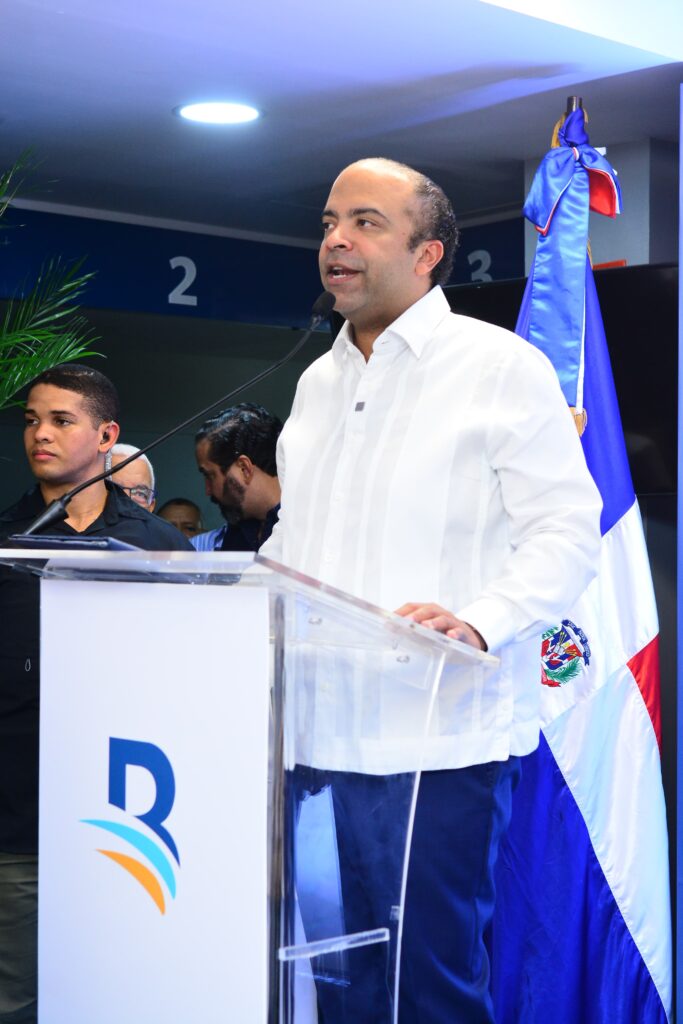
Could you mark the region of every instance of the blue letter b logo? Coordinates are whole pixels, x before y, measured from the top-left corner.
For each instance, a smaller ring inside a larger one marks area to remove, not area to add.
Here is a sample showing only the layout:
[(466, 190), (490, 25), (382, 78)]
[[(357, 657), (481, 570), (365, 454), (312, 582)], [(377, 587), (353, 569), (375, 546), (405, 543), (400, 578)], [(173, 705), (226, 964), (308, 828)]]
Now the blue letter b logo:
[(169, 815), (173, 806), (175, 794), (175, 783), (173, 771), (170, 761), (159, 747), (151, 743), (110, 737), (109, 776), (109, 803), (126, 811), (126, 769), (128, 765), (138, 766), (147, 770), (155, 781), (156, 795), (153, 805), (147, 812), (136, 816), (158, 835), (168, 848), (179, 865), (179, 857), (175, 842), (163, 823)]

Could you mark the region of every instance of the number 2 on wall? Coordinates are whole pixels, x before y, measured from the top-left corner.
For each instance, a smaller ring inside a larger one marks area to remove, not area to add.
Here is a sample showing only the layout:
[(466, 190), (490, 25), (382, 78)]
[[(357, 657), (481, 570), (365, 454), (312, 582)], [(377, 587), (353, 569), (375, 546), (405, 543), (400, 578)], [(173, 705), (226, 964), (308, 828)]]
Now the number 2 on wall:
[(197, 295), (187, 294), (187, 289), (190, 288), (195, 280), (197, 273), (196, 265), (191, 258), (184, 256), (175, 256), (169, 260), (170, 267), (174, 270), (179, 268), (183, 270), (184, 274), (181, 280), (173, 290), (168, 294), (168, 300), (169, 304), (179, 304), (189, 306), (197, 306)]

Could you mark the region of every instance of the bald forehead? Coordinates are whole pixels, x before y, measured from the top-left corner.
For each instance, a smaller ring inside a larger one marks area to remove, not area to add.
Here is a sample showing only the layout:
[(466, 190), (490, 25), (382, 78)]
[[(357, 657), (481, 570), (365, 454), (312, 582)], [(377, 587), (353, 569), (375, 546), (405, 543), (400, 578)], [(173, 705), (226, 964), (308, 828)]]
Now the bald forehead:
[(380, 159), (366, 159), (354, 163), (345, 168), (333, 183), (323, 216), (330, 215), (337, 217), (345, 213), (353, 215), (371, 212), (380, 213), (384, 218), (393, 219), (392, 210), (401, 209), (413, 222), (419, 215), (420, 201), (415, 192), (416, 183), (410, 170)]
[(398, 163), (380, 158), (367, 158), (350, 164), (340, 172), (332, 187), (334, 189), (337, 184), (351, 177), (366, 175), (368, 180), (374, 180), (378, 183), (391, 183), (404, 185), (408, 191), (414, 194), (422, 176), (417, 172)]
[[(118, 473), (114, 474), (113, 478), (114, 482), (124, 486), (135, 486), (139, 484), (147, 486), (151, 486), (151, 475), (148, 464), (141, 458), (137, 458)], [(115, 466), (124, 461), (129, 456), (118, 454), (112, 454), (112, 466)]]

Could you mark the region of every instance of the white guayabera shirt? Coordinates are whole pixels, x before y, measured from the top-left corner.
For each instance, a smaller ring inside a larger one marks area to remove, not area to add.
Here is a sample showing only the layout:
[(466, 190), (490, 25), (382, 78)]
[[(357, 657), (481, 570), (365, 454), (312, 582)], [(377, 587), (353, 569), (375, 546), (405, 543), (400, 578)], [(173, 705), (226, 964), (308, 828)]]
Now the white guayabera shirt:
[[(328, 352), (309, 367), (300, 379), (293, 407), (278, 444), (278, 471), (283, 489), (280, 520), (262, 554), (389, 610), (409, 601), (440, 603), (477, 629), (502, 663), (494, 676), (470, 671), (465, 702), (462, 688), (443, 682), (423, 768), (449, 768), (531, 752), (538, 742), (540, 632), (557, 622), (594, 574), (598, 557), (600, 497), (588, 472), (577, 433), (552, 366), (539, 351), (512, 333), (453, 313), (438, 286), (411, 307), (378, 337), (368, 363), (353, 343), (347, 323)], [(390, 759), (366, 770), (398, 770)]]

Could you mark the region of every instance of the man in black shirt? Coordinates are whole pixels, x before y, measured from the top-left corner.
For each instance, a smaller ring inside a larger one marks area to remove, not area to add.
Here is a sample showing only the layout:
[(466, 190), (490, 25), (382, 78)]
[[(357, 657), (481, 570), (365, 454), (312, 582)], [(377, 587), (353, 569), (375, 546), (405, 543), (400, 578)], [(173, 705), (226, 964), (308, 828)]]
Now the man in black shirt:
[[(36, 1020), (36, 951), (38, 797), (39, 632), (39, 580), (0, 565), (0, 1022), (30, 1024)], [(47, 504), (104, 469), (105, 456), (118, 438), (118, 397), (111, 382), (96, 370), (75, 363), (62, 365), (40, 375), (30, 388), (25, 413), (25, 450), (37, 485), (0, 515), (0, 543), (8, 547), (8, 537), (27, 528)], [(101, 481), (83, 490), (70, 502), (66, 519), (50, 526), (45, 532), (65, 536), (110, 536), (148, 550), (193, 550), (184, 535), (128, 498), (121, 489)]]
[(279, 513), (280, 489), (276, 465), (276, 445), (283, 423), (263, 407), (252, 403), (241, 403), (222, 412), (205, 422), (196, 434), (196, 459), (199, 470), (204, 478), (206, 493), (212, 502), (218, 505), (226, 522), (224, 527), (193, 537), (192, 543), (196, 550), (257, 551), (270, 535)]

